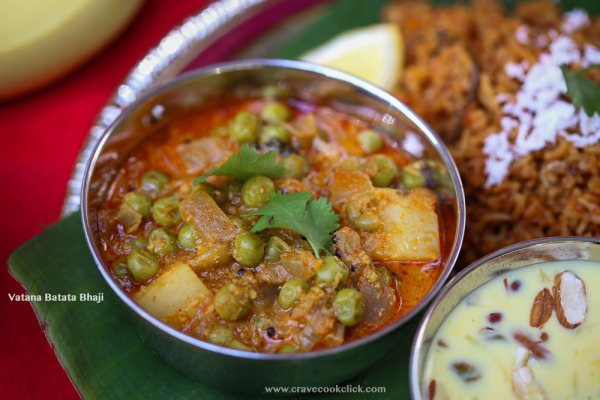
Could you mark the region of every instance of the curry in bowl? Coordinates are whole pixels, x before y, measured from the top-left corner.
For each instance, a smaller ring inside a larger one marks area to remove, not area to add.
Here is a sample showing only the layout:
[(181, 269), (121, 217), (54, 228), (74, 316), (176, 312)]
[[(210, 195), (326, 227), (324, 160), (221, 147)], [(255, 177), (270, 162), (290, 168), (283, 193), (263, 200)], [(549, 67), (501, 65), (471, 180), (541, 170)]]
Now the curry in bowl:
[[(391, 137), (381, 125), (311, 100), (311, 96), (293, 96), (282, 84), (226, 94), (199, 109), (192, 109), (158, 126), (155, 132), (132, 150), (110, 183), (98, 210), (96, 244), (115, 281), (136, 303), (153, 316), (184, 333), (211, 343), (240, 350), (269, 353), (304, 352), (334, 347), (368, 335), (396, 321), (416, 306), (439, 280), (455, 237), (456, 201), (449, 172), (441, 161), (427, 157), (417, 136), (408, 134), (401, 143)], [(156, 105), (149, 114), (149, 124), (158, 122), (166, 110)], [(363, 116), (376, 111), (368, 108), (360, 110)]]

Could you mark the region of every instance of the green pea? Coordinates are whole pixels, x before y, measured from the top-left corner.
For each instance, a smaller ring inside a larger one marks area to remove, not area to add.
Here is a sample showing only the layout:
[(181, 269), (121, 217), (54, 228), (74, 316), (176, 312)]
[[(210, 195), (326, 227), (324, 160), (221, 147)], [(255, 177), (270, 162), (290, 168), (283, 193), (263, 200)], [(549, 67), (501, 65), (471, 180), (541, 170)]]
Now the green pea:
[(212, 136), (216, 136), (225, 137), (229, 135), (229, 131), (226, 125), (218, 125), (211, 130), (209, 135)]
[(286, 344), (279, 349), (279, 353), (286, 354), (294, 353), (298, 352), (298, 348), (295, 345), (291, 344)]
[(167, 231), (163, 228), (157, 228), (152, 231), (149, 236), (148, 239), (147, 249), (155, 253), (164, 255), (172, 253), (177, 250), (177, 242), (173, 234)]
[(242, 182), (235, 180), (230, 180), (226, 185), (224, 189), (225, 189), (227, 200), (231, 202), (240, 198), (241, 196), (241, 191), (243, 184)]
[(335, 256), (325, 256), (323, 265), (318, 269), (315, 275), (315, 282), (318, 284), (322, 284), (336, 288), (341, 284), (343, 286), (347, 283), (349, 274), (348, 269), (344, 263)]
[(305, 293), (309, 289), (310, 285), (308, 283), (295, 278), (291, 278), (282, 286), (279, 292), (278, 300), (280, 304), (284, 309), (288, 309), (294, 304), (301, 294)]
[(280, 254), (284, 251), (288, 251), (292, 249), (284, 240), (277, 236), (271, 236), (267, 242), (265, 251), (266, 257), (269, 262), (276, 262), (280, 261)]
[(247, 180), (242, 186), (241, 193), (243, 202), (247, 207), (252, 208), (262, 207), (268, 203), (270, 199), (270, 195), (275, 192), (275, 185), (272, 180), (267, 177), (260, 175), (255, 175)]
[(235, 321), (244, 318), (250, 312), (251, 304), (248, 291), (241, 287), (233, 283), (228, 283), (216, 292), (214, 299), (214, 306), (217, 313), (221, 318), (227, 321)]
[(376, 208), (377, 197), (372, 192), (365, 192), (354, 195), (348, 203), (347, 212), (349, 222), (356, 228), (366, 231), (373, 231), (379, 228), (383, 224), (379, 218)]
[(365, 152), (369, 153), (373, 153), (380, 150), (384, 143), (383, 139), (379, 133), (375, 131), (370, 129), (366, 129), (359, 133), (358, 138), (357, 137), (359, 143)]
[(158, 171), (152, 170), (147, 172), (142, 176), (141, 183), (142, 187), (152, 192), (157, 194), (161, 192), (168, 183), (170, 179), (163, 173)]
[(347, 326), (353, 326), (358, 324), (364, 316), (365, 310), (365, 303), (363, 295), (357, 290), (353, 288), (346, 288), (339, 291), (333, 303), (334, 314), (338, 320), (338, 321)]
[(229, 346), (228, 347), (239, 350), (252, 352), (253, 350), (252, 348), (248, 346), (236, 339), (233, 339), (229, 344)]
[(259, 139), (260, 143), (265, 144), (272, 140), (277, 140), (280, 142), (285, 143), (289, 142), (290, 134), (285, 127), (281, 125), (276, 125), (270, 124), (263, 127)]
[(173, 196), (169, 196), (160, 199), (154, 202), (152, 209), (152, 216), (155, 222), (162, 226), (172, 226), (177, 224), (181, 221), (181, 217), (179, 211), (179, 201), (177, 197)]
[(247, 111), (241, 111), (235, 116), (230, 129), (230, 136), (236, 141), (241, 144), (248, 143), (255, 143), (258, 137), (259, 119), (257, 115)]
[(229, 327), (223, 325), (219, 325), (209, 334), (208, 339), (209, 342), (220, 346), (228, 346), (231, 341), (235, 338), (233, 330)]
[(275, 101), (271, 101), (266, 104), (263, 109), (261, 115), (264, 120), (273, 123), (280, 123), (286, 121), (291, 116), (291, 111), (289, 107), (284, 103)]
[(240, 228), (244, 227), (244, 223), (242, 219), (236, 216), (232, 215), (227, 215), (227, 216), (232, 223), (237, 227)]
[(264, 254), (264, 243), (258, 235), (248, 232), (242, 232), (235, 237), (233, 245), (233, 256), (236, 261), (244, 266), (253, 267), (257, 266), (262, 261)]
[(388, 187), (395, 179), (398, 173), (398, 168), (394, 160), (387, 156), (382, 154), (378, 154), (369, 158), (365, 167), (373, 183), (377, 187)]
[(432, 179), (437, 186), (443, 186), (447, 187), (452, 188), (453, 185), (449, 174), (447, 170), (440, 162), (433, 160), (426, 160), (426, 164), (428, 165), (431, 175)]
[(382, 224), (381, 220), (379, 219), (377, 215), (372, 213), (363, 214), (355, 218), (349, 218), (352, 225), (357, 228), (369, 232), (371, 232), (379, 228)]
[(282, 162), (284, 165), (285, 171), (284, 173), (286, 177), (296, 178), (296, 179), (305, 177), (309, 172), (310, 168), (308, 162), (305, 158), (300, 155), (296, 154), (292, 154), (283, 159)]
[(134, 249), (127, 255), (127, 268), (136, 283), (140, 283), (148, 280), (158, 274), (160, 268), (160, 264), (157, 258), (153, 254), (146, 250), (142, 249)]
[(199, 238), (198, 234), (192, 226), (186, 223), (179, 230), (177, 237), (179, 243), (183, 248), (188, 249), (195, 248)]
[(136, 236), (133, 238), (128, 238), (124, 239), (124, 248), (127, 249), (132, 249), (136, 248), (145, 249), (147, 244), (147, 243), (146, 239), (142, 236)]
[(149, 219), (152, 201), (150, 196), (146, 193), (137, 192), (133, 192), (125, 195), (123, 201), (126, 203), (138, 213), (144, 217)]
[(403, 187), (409, 190), (421, 186), (430, 186), (434, 185), (441, 186), (452, 187), (452, 183), (449, 175), (446, 169), (438, 162), (434, 160), (417, 160), (403, 167), (401, 171), (401, 180)]
[(386, 285), (391, 285), (393, 281), (393, 277), (389, 269), (384, 266), (379, 265), (375, 267), (378, 274)]
[(339, 164), (339, 168), (344, 170), (353, 172), (356, 171), (360, 170), (361, 166), (360, 160), (358, 157), (354, 156), (349, 156), (342, 160), (343, 161)]
[(403, 187), (410, 190), (417, 187), (426, 186), (426, 178), (424, 170), (427, 168), (426, 164), (421, 160), (410, 163), (403, 167), (401, 171), (401, 180)]
[(266, 98), (285, 98), (291, 95), (289, 88), (284, 87), (277, 84), (270, 84), (262, 87), (260, 93), (261, 97)]
[(127, 268), (127, 263), (126, 258), (120, 258), (111, 264), (111, 269), (114, 276), (119, 280), (123, 282), (125, 282), (129, 280), (130, 276), (129, 272)]

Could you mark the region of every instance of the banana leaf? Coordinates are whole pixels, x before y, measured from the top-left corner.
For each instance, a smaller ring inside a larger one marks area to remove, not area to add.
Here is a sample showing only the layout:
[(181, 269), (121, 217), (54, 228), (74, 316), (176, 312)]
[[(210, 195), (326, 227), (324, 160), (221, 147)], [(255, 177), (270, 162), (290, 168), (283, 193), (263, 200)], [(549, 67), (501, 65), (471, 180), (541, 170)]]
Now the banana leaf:
[[(187, 377), (158, 357), (141, 341), (122, 303), (108, 288), (93, 261), (84, 238), (80, 214), (76, 213), (49, 227), (44, 232), (26, 243), (14, 252), (9, 259), (9, 271), (24, 286), (31, 297), (40, 296), (40, 301), (32, 301), (33, 307), (50, 343), (80, 394), (86, 399), (186, 399), (209, 398), (217, 400), (244, 397), (223, 392)], [(397, 360), (408, 360), (412, 338), (408, 334), (398, 346), (371, 370), (345, 384), (360, 385), (364, 388), (382, 386), (386, 388), (386, 392), (381, 398), (409, 398), (408, 363)], [(360, 393), (314, 396), (323, 399), (346, 399), (361, 398)], [(102, 301), (81, 301), (80, 294), (102, 295)], [(66, 296), (64, 301), (46, 301), (45, 294)], [(76, 301), (66, 300), (70, 294)], [(416, 322), (412, 321), (412, 329), (416, 329)]]
[[(88, 399), (181, 399), (204, 398), (219, 399), (244, 398), (220, 391), (208, 385), (195, 381), (180, 373), (157, 356), (141, 341), (122, 304), (110, 290), (99, 273), (91, 257), (85, 241), (79, 213), (76, 213), (49, 227), (46, 231), (27, 242), (13, 253), (8, 261), (10, 273), (24, 286), (30, 296), (40, 296), (39, 300), (33, 299), (31, 303), (52, 347), (82, 397)], [(346, 29), (379, 22), (379, 8), (388, 0), (339, 0), (312, 26), (289, 43), (277, 56), (292, 58)], [(412, 335), (407, 335), (398, 343), (396, 348), (370, 370), (346, 383), (364, 388), (383, 386), (387, 392), (377, 394), (378, 398), (402, 399), (410, 398), (408, 379), (408, 364)], [(593, 13), (600, 13), (600, 2), (591, 1), (564, 0), (565, 8), (582, 7)], [(318, 399), (351, 399), (366, 398), (360, 393), (314, 395)], [(46, 294), (76, 297), (76, 301), (46, 301)], [(80, 294), (96, 295), (99, 301), (80, 301)], [(418, 319), (413, 319), (409, 328), (415, 330)], [(515, 1), (508, 0), (509, 5)]]

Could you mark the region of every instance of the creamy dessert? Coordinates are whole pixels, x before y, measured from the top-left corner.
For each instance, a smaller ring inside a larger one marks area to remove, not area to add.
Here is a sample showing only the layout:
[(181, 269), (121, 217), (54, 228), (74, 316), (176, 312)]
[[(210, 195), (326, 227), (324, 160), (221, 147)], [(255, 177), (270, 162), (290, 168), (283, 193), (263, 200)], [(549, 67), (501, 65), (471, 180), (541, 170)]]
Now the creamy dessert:
[(421, 389), (426, 399), (600, 399), (600, 291), (594, 289), (600, 285), (600, 262), (586, 261), (551, 261), (536, 264), (503, 274), (476, 289), (460, 302), (441, 325), (434, 338), (426, 360)]

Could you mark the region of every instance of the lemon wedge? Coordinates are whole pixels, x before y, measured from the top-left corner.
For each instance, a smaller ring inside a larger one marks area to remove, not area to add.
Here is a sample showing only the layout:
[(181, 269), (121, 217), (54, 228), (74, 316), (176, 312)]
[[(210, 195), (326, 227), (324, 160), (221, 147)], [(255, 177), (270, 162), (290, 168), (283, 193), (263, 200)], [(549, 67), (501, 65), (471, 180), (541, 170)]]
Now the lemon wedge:
[(331, 67), (354, 75), (387, 90), (392, 89), (400, 79), (404, 62), (404, 43), (401, 31), (397, 25), (385, 23), (380, 23), (346, 31), (336, 36), (314, 49), (310, 50), (299, 57), (302, 60)]
[(85, 61), (117, 35), (132, 18), (141, 7), (144, 0), (0, 0), (0, 100), (25, 93), (57, 79)]

